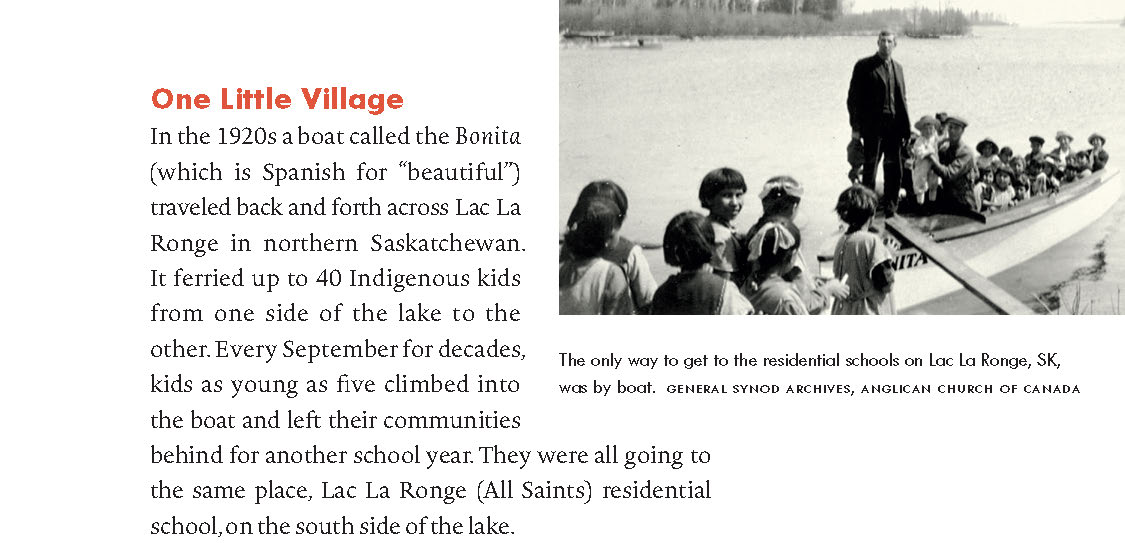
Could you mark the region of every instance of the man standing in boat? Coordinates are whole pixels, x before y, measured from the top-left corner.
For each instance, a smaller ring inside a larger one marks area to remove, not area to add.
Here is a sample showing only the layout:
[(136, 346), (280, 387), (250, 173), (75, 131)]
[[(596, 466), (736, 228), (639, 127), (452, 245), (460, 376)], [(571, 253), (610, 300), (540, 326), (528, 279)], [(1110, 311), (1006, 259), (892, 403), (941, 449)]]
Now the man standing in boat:
[(907, 109), (904, 78), (901, 64), (891, 58), (896, 44), (896, 36), (891, 30), (882, 30), (878, 38), (878, 50), (876, 54), (859, 60), (854, 67), (849, 87), (847, 102), (852, 140), (859, 140), (863, 143), (864, 157), (862, 183), (874, 191), (876, 170), (881, 158), (883, 162), (884, 181), (883, 203), (886, 216), (892, 216), (897, 209), (902, 176), (902, 153), (905, 142), (909, 139), (911, 126)]

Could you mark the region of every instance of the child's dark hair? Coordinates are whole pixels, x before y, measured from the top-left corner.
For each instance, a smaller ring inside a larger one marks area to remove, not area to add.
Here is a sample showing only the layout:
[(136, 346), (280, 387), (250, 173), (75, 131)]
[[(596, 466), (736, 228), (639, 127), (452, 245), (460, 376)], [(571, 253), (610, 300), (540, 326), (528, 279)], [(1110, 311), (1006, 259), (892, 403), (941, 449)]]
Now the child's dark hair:
[(722, 167), (711, 171), (706, 174), (701, 183), (698, 196), (702, 207), (708, 208), (711, 199), (724, 190), (733, 189), (738, 189), (744, 192), (747, 191), (747, 186), (741, 173), (734, 169), (726, 167)]
[(763, 225), (749, 242), (751, 258), (755, 258), (754, 263), (754, 279), (760, 283), (772, 273), (776, 272), (783, 275), (790, 270), (777, 268), (791, 262), (794, 254), (799, 250), (801, 238), (799, 229), (787, 218), (777, 217)]
[(835, 210), (842, 221), (848, 225), (850, 233), (863, 227), (875, 214), (877, 206), (877, 196), (872, 190), (862, 185), (857, 184), (851, 186), (843, 191), (838, 198)]
[(617, 224), (617, 220), (621, 213), (616, 204), (611, 200), (604, 198), (593, 198), (587, 200), (580, 206), (582, 210), (573, 223), (569, 225), (564, 240), (567, 249), (577, 258), (587, 258), (595, 256), (603, 250), (610, 239)]
[(689, 211), (685, 211), (675, 216), (669, 223), (666, 228), (663, 240), (663, 248), (665, 261), (670, 265), (689, 270), (694, 270), (711, 261), (714, 242), (714, 230), (701, 214)]
[(781, 216), (786, 217), (791, 217), (802, 198), (793, 195), (786, 190), (785, 186), (799, 186), (798, 182), (790, 176), (776, 176), (766, 181), (766, 186), (771, 186), (769, 192), (762, 196), (763, 217)]
[(620, 211), (616, 227), (620, 227), (624, 220), (628, 210), (628, 200), (624, 190), (612, 180), (604, 179), (589, 182), (579, 194), (575, 205), (567, 221), (568, 227), (574, 224), (583, 214), (586, 203), (595, 198), (607, 199), (615, 203)]

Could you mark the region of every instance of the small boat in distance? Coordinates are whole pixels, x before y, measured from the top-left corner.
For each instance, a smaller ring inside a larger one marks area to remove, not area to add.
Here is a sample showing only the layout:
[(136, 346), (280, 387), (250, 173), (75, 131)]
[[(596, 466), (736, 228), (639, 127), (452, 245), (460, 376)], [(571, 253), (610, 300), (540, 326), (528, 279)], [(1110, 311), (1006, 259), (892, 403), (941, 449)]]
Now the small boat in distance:
[(565, 28), (560, 34), (560, 41), (577, 47), (586, 48), (625, 49), (659, 49), (663, 46), (660, 41), (650, 37), (617, 36), (613, 31), (571, 31)]
[(615, 36), (614, 31), (572, 31), (567, 29), (562, 32), (562, 37), (565, 39), (570, 39), (574, 40), (581, 39), (593, 41), (598, 41)]

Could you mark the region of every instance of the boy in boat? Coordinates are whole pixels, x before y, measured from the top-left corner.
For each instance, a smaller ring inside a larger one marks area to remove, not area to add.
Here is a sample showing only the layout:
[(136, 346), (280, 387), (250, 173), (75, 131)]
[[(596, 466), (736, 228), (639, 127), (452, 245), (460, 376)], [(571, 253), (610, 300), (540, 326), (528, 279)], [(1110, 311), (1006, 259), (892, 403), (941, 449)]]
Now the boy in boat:
[(596, 197), (585, 204), (581, 214), (564, 235), (564, 245), (573, 258), (559, 262), (559, 315), (577, 315), (633, 314), (634, 307), (627, 280), (621, 267), (599, 256), (611, 241), (621, 210), (610, 200)]
[[(646, 308), (650, 302), (657, 286), (641, 246), (620, 235), (620, 231), (628, 209), (628, 199), (623, 189), (612, 180), (599, 180), (588, 183), (582, 190), (567, 222), (568, 230), (585, 214), (585, 207), (591, 201), (598, 198), (607, 199), (615, 203), (620, 211), (609, 244), (598, 255), (620, 266), (626, 274), (635, 307), (640, 312)], [(564, 246), (560, 252), (560, 261), (574, 258)]]
[(932, 171), (930, 162), (926, 161), (925, 156), (938, 152), (937, 120), (929, 115), (925, 115), (915, 123), (915, 128), (921, 132), (914, 140), (911, 147), (911, 153), (913, 158), (912, 181), (916, 201), (919, 206), (924, 205), (926, 201), (935, 202), (940, 181), (936, 173)]
[(1034, 135), (1028, 138), (1031, 148), (1031, 152), (1024, 157), (1025, 163), (1030, 167), (1033, 161), (1037, 161), (1042, 160), (1045, 155), (1045, 153), (1041, 150), (1045, 142), (1044, 138), (1037, 135)]
[(1088, 138), (1088, 141), (1092, 147), (1088, 150), (1091, 161), (1091, 171), (1096, 172), (1104, 169), (1109, 158), (1108, 152), (1104, 149), (1105, 139), (1102, 135), (1095, 133)]
[(845, 282), (849, 289), (849, 294), (834, 305), (832, 313), (849, 315), (878, 314), (896, 314), (892, 292), (894, 276), (893, 257), (878, 234), (869, 230), (876, 211), (877, 198), (874, 192), (862, 185), (853, 185), (840, 194), (835, 209), (839, 217), (847, 226), (847, 230), (837, 243), (833, 265), (833, 273), (836, 278)]
[(702, 207), (708, 210), (707, 224), (714, 230), (714, 244), (711, 262), (714, 273), (726, 279), (731, 279), (741, 261), (738, 257), (741, 253), (741, 240), (735, 229), (733, 222), (740, 212), (743, 204), (743, 196), (748, 188), (741, 173), (731, 168), (724, 167), (710, 171), (702, 180), (698, 196)]
[(710, 265), (713, 255), (715, 229), (710, 222), (698, 213), (687, 211), (676, 215), (667, 225), (663, 240), (664, 258), (669, 265), (682, 268), (680, 273), (671, 276), (656, 290), (650, 312), (655, 315), (720, 314), (728, 315), (732, 314), (745, 315), (753, 312), (753, 307), (732, 282), (714, 273)]
[(749, 302), (760, 314), (775, 315), (804, 315), (809, 313), (797, 287), (789, 278), (789, 273), (794, 267), (795, 256), (799, 254), (800, 240), (800, 231), (789, 219), (777, 218), (760, 226), (749, 241), (750, 258), (757, 264), (752, 278), (757, 287), (749, 297)]

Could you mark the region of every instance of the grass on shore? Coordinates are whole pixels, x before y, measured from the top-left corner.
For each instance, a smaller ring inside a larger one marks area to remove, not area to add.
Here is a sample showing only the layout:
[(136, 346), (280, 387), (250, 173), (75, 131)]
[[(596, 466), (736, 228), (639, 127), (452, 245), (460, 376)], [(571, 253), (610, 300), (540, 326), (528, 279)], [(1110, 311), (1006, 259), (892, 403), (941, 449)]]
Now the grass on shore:
[(1115, 294), (1107, 294), (1100, 303), (1090, 297), (1089, 293), (1084, 294), (1081, 281), (1072, 284), (1043, 296), (1035, 295), (1036, 299), (1048, 314), (1061, 315), (1122, 315), (1122, 301), (1120, 287)]

